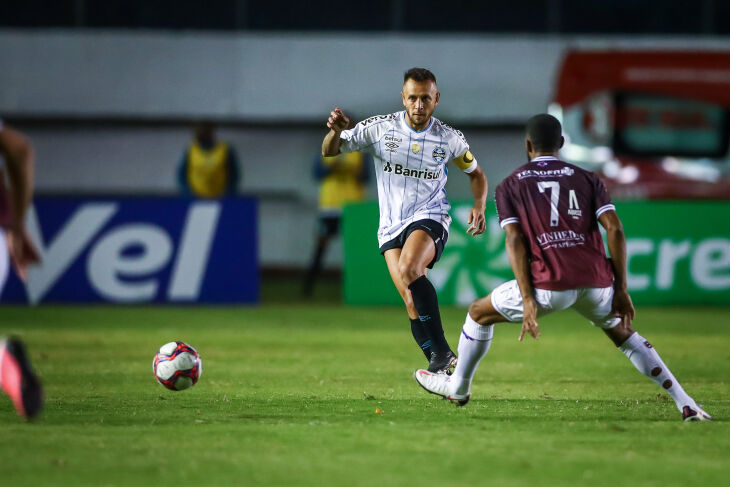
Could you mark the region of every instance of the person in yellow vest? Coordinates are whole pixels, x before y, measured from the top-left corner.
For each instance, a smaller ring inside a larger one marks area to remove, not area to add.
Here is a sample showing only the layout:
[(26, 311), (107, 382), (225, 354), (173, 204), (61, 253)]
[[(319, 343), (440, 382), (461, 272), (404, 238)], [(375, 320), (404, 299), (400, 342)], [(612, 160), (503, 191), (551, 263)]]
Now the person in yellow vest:
[(339, 231), (342, 208), (346, 203), (365, 200), (367, 182), (369, 178), (370, 168), (373, 163), (372, 156), (358, 152), (354, 152), (330, 157), (316, 156), (314, 163), (314, 178), (320, 182), (319, 193), (318, 235), (316, 248), (308, 271), (305, 278), (303, 292), (303, 296), (311, 296), (315, 282), (321, 271), (324, 254), (331, 240), (338, 235)]
[(194, 130), (194, 137), (184, 154), (178, 172), (178, 183), (182, 195), (203, 198), (217, 198), (235, 195), (240, 178), (240, 171), (234, 149), (229, 143), (216, 140), (215, 127), (210, 121), (197, 124)]

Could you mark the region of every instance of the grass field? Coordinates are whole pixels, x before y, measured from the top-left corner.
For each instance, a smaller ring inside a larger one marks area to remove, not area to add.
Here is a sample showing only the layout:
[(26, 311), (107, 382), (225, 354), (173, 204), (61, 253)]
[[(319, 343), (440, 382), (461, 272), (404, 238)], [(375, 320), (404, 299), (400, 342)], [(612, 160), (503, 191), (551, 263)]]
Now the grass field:
[[(607, 338), (570, 312), (542, 319), (542, 340), (517, 343), (517, 325), (498, 326), (491, 350), (476, 376), (471, 404), (460, 409), (418, 388), (411, 371), (426, 364), (412, 340), (403, 310), (396, 308), (348, 308), (343, 306), (270, 304), (252, 308), (153, 308), (80, 307), (0, 308), (0, 333), (18, 332), (26, 341), (48, 392), (45, 411), (37, 422), (28, 425), (16, 416), (8, 399), (0, 396), (0, 485), (185, 485), (377, 486), (468, 485), (517, 486), (723, 486), (730, 475), (730, 333), (730, 309), (639, 309), (635, 325), (655, 346), (687, 390), (717, 419), (711, 423), (684, 424), (672, 402), (611, 345)], [(175, 338), (187, 341), (199, 349), (205, 366), (202, 379), (191, 391), (169, 392), (156, 383), (151, 372), (152, 355), (160, 345)], [(464, 310), (443, 309), (448, 337), (455, 348)]]

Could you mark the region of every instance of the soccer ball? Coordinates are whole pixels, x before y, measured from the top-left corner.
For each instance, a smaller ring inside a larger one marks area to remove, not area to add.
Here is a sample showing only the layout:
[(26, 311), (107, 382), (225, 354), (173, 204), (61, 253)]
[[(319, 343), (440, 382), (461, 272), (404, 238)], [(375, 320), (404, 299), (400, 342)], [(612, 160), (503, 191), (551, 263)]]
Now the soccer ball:
[(160, 384), (169, 389), (177, 391), (189, 388), (196, 384), (202, 372), (202, 362), (199, 354), (192, 346), (180, 341), (174, 341), (166, 344), (161, 347), (155, 356), (153, 362), (153, 373)]

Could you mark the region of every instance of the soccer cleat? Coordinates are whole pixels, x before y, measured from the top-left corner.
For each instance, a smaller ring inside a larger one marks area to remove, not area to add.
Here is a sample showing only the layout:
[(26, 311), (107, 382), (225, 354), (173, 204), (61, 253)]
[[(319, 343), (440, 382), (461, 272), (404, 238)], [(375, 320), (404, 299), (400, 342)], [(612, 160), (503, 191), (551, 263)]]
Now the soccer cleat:
[(9, 338), (0, 342), (0, 384), (11, 399), (18, 414), (28, 419), (34, 418), (42, 408), (43, 402), (43, 393), (41, 384), (31, 367), (23, 344), (19, 339)]
[(451, 350), (444, 354), (438, 354), (432, 351), (428, 369), (429, 372), (451, 375), (457, 363), (457, 357)]
[(692, 421), (712, 421), (712, 417), (703, 410), (697, 405), (694, 409), (689, 406), (684, 406), (682, 410), (682, 415), (683, 421), (687, 422)]
[(414, 378), (422, 388), (431, 393), (439, 396), (460, 406), (466, 405), (470, 399), (470, 394), (462, 395), (450, 394), (449, 389), (449, 376), (441, 373), (433, 373), (422, 369), (414, 371)]

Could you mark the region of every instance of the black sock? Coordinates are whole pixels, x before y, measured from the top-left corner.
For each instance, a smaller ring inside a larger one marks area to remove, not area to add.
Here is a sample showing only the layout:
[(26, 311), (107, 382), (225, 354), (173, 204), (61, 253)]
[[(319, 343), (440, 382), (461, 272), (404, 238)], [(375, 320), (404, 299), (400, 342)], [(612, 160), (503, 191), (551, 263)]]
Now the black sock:
[(441, 354), (448, 352), (450, 348), (445, 338), (439, 311), (436, 291), (432, 284), (424, 275), (410, 283), (408, 287), (411, 292), (412, 298), (422, 324), (427, 330), (432, 342), (432, 351)]
[(431, 345), (432, 343), (428, 331), (418, 318), (414, 319), (410, 319), (411, 324), (411, 328), (412, 334), (416, 342), (419, 346), (428, 360), (430, 360), (431, 352)]

